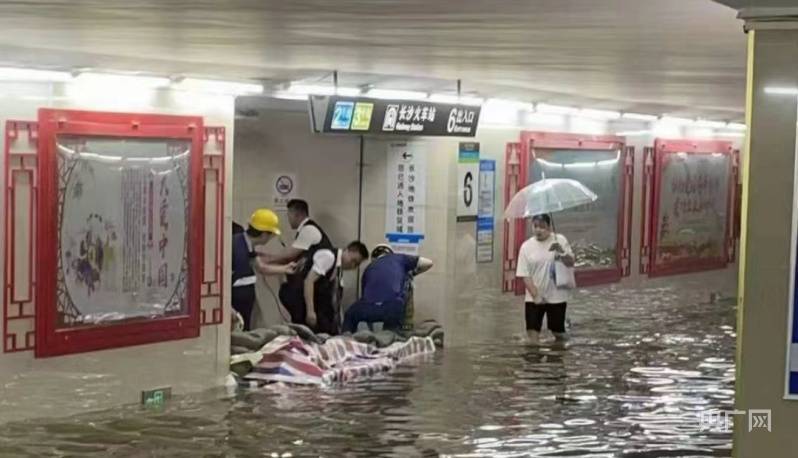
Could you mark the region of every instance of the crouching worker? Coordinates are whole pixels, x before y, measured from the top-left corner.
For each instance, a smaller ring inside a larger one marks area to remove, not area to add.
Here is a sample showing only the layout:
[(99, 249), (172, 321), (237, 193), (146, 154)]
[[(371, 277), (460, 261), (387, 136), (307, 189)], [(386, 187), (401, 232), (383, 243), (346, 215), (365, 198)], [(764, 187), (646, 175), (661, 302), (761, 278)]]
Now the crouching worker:
[(367, 247), (358, 241), (354, 241), (349, 244), (346, 249), (325, 248), (319, 249), (313, 254), (311, 262), (305, 262), (302, 271), (304, 281), (300, 285), (291, 282), (284, 284), (281, 290), (281, 300), (290, 312), (293, 323), (306, 324), (316, 333), (325, 333), (331, 335), (338, 335), (340, 323), (338, 312), (338, 307), (342, 291), (341, 282), (343, 271), (357, 269), (368, 257)]
[(355, 332), (360, 322), (372, 323), (383, 322), (385, 329), (397, 329), (401, 327), (405, 316), (406, 294), (412, 281), (412, 277), (425, 272), (432, 268), (433, 262), (426, 258), (394, 253), (390, 245), (380, 244), (372, 252), (372, 261), (363, 274), (362, 283), (362, 294), (360, 299), (349, 307), (345, 315), (343, 332)]
[(245, 231), (234, 235), (232, 241), (232, 284), (231, 298), (232, 306), (242, 317), (244, 321), (244, 329), (248, 331), (251, 327), (252, 312), (256, 301), (255, 285), (257, 280), (256, 274), (267, 275), (280, 275), (293, 273), (296, 268), (295, 262), (281, 265), (265, 263), (254, 249), (258, 246), (265, 245), (274, 237), (280, 234), (278, 217), (273, 211), (266, 209), (258, 209), (251, 216), (248, 227)]

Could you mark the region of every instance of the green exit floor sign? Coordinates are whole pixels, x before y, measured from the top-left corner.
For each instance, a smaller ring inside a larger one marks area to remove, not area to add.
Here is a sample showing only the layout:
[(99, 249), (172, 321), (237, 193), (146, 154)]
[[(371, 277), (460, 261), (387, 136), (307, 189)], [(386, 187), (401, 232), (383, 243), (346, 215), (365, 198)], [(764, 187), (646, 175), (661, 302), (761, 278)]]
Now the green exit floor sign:
[(172, 392), (171, 387), (167, 387), (163, 388), (142, 391), (141, 400), (143, 406), (150, 408), (158, 408), (164, 406), (166, 402), (171, 398)]

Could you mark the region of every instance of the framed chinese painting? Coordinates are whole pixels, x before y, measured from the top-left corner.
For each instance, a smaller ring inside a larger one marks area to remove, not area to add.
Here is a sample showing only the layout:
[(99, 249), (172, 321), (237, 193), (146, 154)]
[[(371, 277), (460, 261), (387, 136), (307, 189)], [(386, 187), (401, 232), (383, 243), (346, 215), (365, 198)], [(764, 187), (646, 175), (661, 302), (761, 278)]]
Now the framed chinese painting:
[(39, 111), (41, 176), (36, 241), (41, 312), (37, 314), (37, 356), (52, 356), (199, 336), (199, 299), (203, 257), (204, 197), (201, 187), (203, 126), (200, 117), (110, 113), (44, 109)]
[(737, 154), (730, 142), (722, 141), (674, 140), (656, 139), (653, 151), (647, 154), (648, 174), (650, 178), (644, 201), (644, 225), (643, 229), (644, 245), (642, 262), (647, 264), (645, 269), (650, 276), (669, 275), (724, 268), (732, 259), (734, 251), (734, 211), (737, 185), (736, 180)]

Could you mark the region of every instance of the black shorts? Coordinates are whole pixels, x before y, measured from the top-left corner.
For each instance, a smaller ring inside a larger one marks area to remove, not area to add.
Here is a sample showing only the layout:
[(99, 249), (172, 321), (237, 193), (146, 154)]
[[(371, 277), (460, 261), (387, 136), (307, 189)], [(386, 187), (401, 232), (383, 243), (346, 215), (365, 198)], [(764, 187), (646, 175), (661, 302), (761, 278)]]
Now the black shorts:
[(541, 332), (544, 315), (547, 316), (547, 321), (548, 329), (554, 333), (566, 333), (565, 325), (566, 311), (567, 303), (545, 304), (535, 304), (528, 301), (525, 306), (526, 329)]

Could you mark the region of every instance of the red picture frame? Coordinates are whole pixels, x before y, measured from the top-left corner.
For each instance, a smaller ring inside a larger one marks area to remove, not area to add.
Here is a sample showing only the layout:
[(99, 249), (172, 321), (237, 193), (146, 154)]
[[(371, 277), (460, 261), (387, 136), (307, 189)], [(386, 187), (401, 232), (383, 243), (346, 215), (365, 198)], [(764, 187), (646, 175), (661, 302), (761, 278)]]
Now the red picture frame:
[[(150, 114), (114, 113), (50, 109), (40, 109), (38, 114), (39, 122), (39, 141), (38, 145), (40, 182), (39, 181), (36, 251), (37, 268), (38, 308), (36, 315), (36, 357), (47, 357), (195, 337), (200, 334), (200, 287), (202, 282), (204, 237), (204, 194), (202, 190), (204, 120), (200, 117)], [(134, 319), (102, 325), (57, 329), (57, 307), (56, 303), (58, 238), (58, 190), (56, 146), (56, 136), (62, 134), (102, 137), (171, 139), (190, 141), (188, 184), (189, 195), (187, 309), (184, 314), (154, 319)]]
[[(647, 152), (644, 188), (642, 231), (641, 271), (652, 277), (675, 275), (712, 270), (723, 269), (735, 258), (736, 231), (735, 227), (738, 216), (735, 210), (737, 198), (737, 183), (738, 153), (730, 141), (700, 140), (679, 140), (656, 138), (652, 149)], [(658, 224), (661, 210), (660, 205), (662, 193), (662, 175), (666, 159), (670, 154), (685, 153), (691, 155), (721, 154), (728, 157), (729, 168), (728, 172), (726, 214), (723, 249), (721, 256), (709, 259), (693, 258), (682, 259), (666, 264), (660, 264), (656, 262), (660, 250), (659, 243)]]
[[(524, 221), (520, 219), (508, 220), (504, 219), (503, 249), (503, 265), (502, 292), (513, 292), (518, 295), (523, 294), (523, 283), (516, 278), (517, 258), (520, 248), (524, 240)], [(527, 149), (522, 147), (521, 142), (511, 142), (506, 144), (505, 158), (504, 202), (505, 207), (517, 192), (525, 186), (528, 174), (527, 170), (528, 166)]]
[[(519, 164), (516, 171), (519, 183), (519, 190), (530, 183), (528, 178), (536, 157), (535, 153), (537, 149), (601, 150), (614, 151), (619, 150), (622, 154), (622, 165), (619, 169), (619, 203), (616, 260), (616, 265), (612, 267), (577, 270), (576, 281), (578, 286), (583, 287), (614, 283), (629, 275), (630, 269), (632, 213), (634, 158), (634, 151), (632, 147), (627, 147), (624, 137), (608, 135), (594, 135), (525, 131), (521, 133), (520, 150), (517, 155)], [(515, 254), (519, 251), (525, 239), (528, 221), (519, 219), (505, 228), (515, 230)], [(517, 294), (523, 294), (523, 284), (516, 280), (514, 289)], [(508, 202), (512, 190), (506, 189), (505, 196)]]

